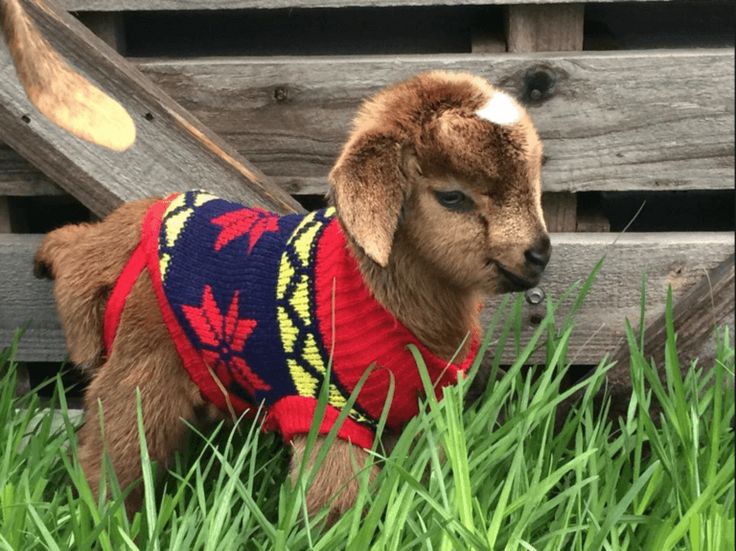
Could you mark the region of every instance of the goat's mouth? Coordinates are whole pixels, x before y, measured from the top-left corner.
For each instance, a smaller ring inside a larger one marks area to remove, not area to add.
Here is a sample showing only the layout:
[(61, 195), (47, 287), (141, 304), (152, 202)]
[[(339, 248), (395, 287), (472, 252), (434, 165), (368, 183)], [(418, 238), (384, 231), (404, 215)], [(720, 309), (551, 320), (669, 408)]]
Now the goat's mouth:
[(533, 280), (527, 279), (509, 270), (496, 261), (495, 264), (499, 272), (505, 279), (507, 284), (510, 288), (509, 291), (519, 291), (528, 289), (534, 287), (538, 282), (539, 278), (534, 278)]

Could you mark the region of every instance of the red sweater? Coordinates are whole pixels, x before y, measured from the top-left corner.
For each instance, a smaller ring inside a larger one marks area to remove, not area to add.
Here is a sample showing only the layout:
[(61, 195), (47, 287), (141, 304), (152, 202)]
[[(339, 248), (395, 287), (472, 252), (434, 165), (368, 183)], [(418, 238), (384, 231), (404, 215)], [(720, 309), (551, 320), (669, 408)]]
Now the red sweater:
[(206, 398), (225, 411), (254, 411), (261, 402), (266, 407), (265, 429), (278, 430), (286, 441), (309, 431), (332, 353), (328, 406), (319, 433), (328, 432), (367, 368), (375, 363), (337, 436), (362, 447), (370, 447), (387, 396), (391, 375), (394, 379), (394, 394), (387, 420), (389, 430), (398, 430), (418, 412), (418, 397), (424, 394), (419, 371), (407, 345), (413, 344), (420, 350), (439, 398), (443, 387), (456, 382), (458, 372), (467, 369), (477, 352), (477, 335), (473, 335), (472, 351), (461, 365), (450, 364), (430, 351), (372, 296), (365, 284), (333, 209), (282, 217), (257, 209), (251, 209), (197, 191), (174, 195), (151, 206), (144, 221), (141, 242), (114, 289), (105, 314), (105, 340), (109, 351), (127, 294), (144, 265), (149, 271), (162, 313), (187, 372)]

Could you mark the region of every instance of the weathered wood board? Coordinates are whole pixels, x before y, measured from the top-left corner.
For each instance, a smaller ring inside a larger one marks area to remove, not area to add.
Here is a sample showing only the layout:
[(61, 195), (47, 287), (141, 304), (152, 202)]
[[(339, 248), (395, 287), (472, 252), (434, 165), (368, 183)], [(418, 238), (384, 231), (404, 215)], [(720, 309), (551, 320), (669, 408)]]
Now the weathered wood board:
[[(351, 120), (361, 100), (385, 86), (425, 70), (442, 69), (477, 72), (522, 98), (548, 74), (557, 79), (552, 90), (542, 91), (542, 98), (529, 106), (545, 144), (544, 190), (548, 191), (719, 189), (732, 188), (734, 172), (734, 51), (730, 49), (597, 53), (412, 56), (357, 58), (234, 58), (166, 60), (140, 60), (139, 69), (281, 185), (294, 194), (324, 193), (325, 178), (348, 133)], [(191, 175), (181, 187), (196, 185), (197, 175)], [(9, 160), (0, 156), (0, 176)], [(158, 167), (149, 163), (144, 169), (159, 172)], [(167, 153), (156, 148), (156, 152), (166, 160)], [(15, 171), (17, 181), (26, 176)], [(137, 177), (139, 170), (131, 170), (131, 177)]]
[(575, 3), (563, 5), (555, 4), (512, 5), (507, 8), (506, 17), (507, 46), (509, 52), (578, 51), (583, 49), (583, 41), (584, 5)]
[[(323, 180), (349, 130), (349, 123), (361, 99), (385, 86), (425, 70), (438, 69), (469, 71), (483, 76), (522, 97), (526, 92), (527, 76), (539, 68), (557, 75), (556, 87), (550, 98), (530, 107), (545, 144), (546, 163), (544, 181), (546, 191), (575, 191), (637, 189), (713, 189), (733, 186), (734, 50), (700, 52), (685, 51), (614, 54), (585, 53), (561, 55), (530, 54), (497, 56), (430, 56), (393, 58), (273, 60), (213, 60), (141, 63), (140, 69), (290, 191), (323, 192)], [(283, 100), (276, 99), (277, 88), (286, 93)]]
[[(692, 360), (698, 360), (700, 367), (708, 368), (712, 366), (716, 355), (715, 329), (729, 326), (731, 342), (734, 336), (734, 255), (730, 254), (721, 264), (704, 274), (699, 283), (693, 286), (673, 301), (672, 318), (673, 327), (677, 337), (677, 351), (680, 368), (683, 373), (689, 371)], [(607, 377), (612, 396), (612, 414), (626, 416), (627, 397), (631, 395), (630, 354), (628, 343), (624, 343), (612, 356), (617, 364), (608, 372)], [(665, 366), (665, 351), (667, 336), (666, 319), (664, 311), (647, 325), (644, 334), (644, 344), (642, 352), (647, 359), (653, 359), (663, 382), (667, 378)]]
[(109, 151), (78, 139), (53, 125), (36, 111), (28, 100), (17, 79), (9, 53), (3, 42), (0, 49), (0, 138), (96, 214), (103, 215), (122, 202), (143, 196), (162, 195), (186, 188), (206, 188), (221, 195), (282, 212), (300, 210), (299, 204), (284, 192), (220, 138), (149, 81), (133, 66), (71, 16), (48, 5), (41, 5), (32, 0), (26, 0), (23, 5), (42, 33), (61, 55), (82, 73), (118, 99), (136, 121), (137, 137), (134, 146), (122, 153)]
[(0, 196), (23, 196), (46, 195), (59, 195), (65, 193), (62, 189), (27, 161), (21, 157), (6, 145), (0, 144)]
[[(607, 252), (607, 260), (578, 318), (570, 352), (578, 364), (596, 364), (605, 353), (613, 351), (624, 336), (624, 320), (628, 315), (634, 324), (638, 321), (641, 278), (642, 272), (649, 272), (648, 304), (650, 317), (655, 317), (661, 312), (667, 285), (672, 285), (675, 295), (679, 295), (698, 282), (707, 270), (717, 265), (733, 250), (733, 233), (624, 234), (612, 247), (616, 235), (560, 233), (552, 235), (554, 248), (553, 257), (541, 287), (549, 297), (558, 297), (574, 283), (585, 279), (601, 256)], [(64, 341), (54, 310), (50, 281), (34, 279), (31, 274), (33, 256), (41, 235), (0, 235), (0, 346), (6, 345), (17, 327), (30, 322), (29, 329), (21, 344), (19, 358), (26, 361), (57, 361), (65, 356)], [(533, 317), (541, 312), (539, 307), (524, 306), (524, 339), (536, 328)], [(503, 361), (513, 361), (513, 351), (508, 351)], [(492, 309), (498, 302), (494, 299), (489, 304)]]
[[(551, 4), (577, 3), (581, 0), (58, 0), (60, 5), (71, 11), (132, 11), (155, 10), (188, 10), (257, 9), (327, 8), (354, 7), (422, 6), (459, 6), (463, 5), (522, 4), (530, 3)], [(614, 2), (620, 0), (596, 0), (600, 2)], [(653, 0), (671, 2), (672, 0)]]

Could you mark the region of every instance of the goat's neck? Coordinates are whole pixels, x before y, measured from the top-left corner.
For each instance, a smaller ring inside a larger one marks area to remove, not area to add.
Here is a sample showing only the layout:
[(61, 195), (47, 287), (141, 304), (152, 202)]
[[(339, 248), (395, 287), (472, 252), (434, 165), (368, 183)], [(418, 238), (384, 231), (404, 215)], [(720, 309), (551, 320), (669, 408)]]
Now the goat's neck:
[[(480, 293), (454, 287), (437, 277), (435, 271), (414, 252), (401, 238), (397, 238), (391, 253), (389, 263), (385, 268), (378, 266), (353, 242), (348, 242), (358, 261), (365, 283), (376, 299), (406, 327), (431, 351), (441, 357), (449, 360), (457, 351), (456, 362), (462, 361), (468, 353), (470, 338), (465, 339), (469, 332), (477, 330), (479, 319), (478, 305), (481, 299)], [(464, 342), (463, 348), (458, 352), (458, 348)]]

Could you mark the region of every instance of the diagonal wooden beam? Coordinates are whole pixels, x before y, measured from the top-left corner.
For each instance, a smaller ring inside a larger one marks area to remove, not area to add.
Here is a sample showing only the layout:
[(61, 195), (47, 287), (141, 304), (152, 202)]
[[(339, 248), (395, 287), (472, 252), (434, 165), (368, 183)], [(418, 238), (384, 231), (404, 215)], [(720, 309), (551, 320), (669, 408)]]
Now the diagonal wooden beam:
[[(735, 276), (734, 254), (730, 253), (717, 265), (706, 272), (699, 282), (673, 301), (673, 325), (677, 338), (678, 361), (683, 374), (689, 369), (692, 361), (698, 357), (707, 367), (707, 359), (711, 355), (715, 328), (729, 324), (733, 336), (733, 327)], [(628, 344), (623, 336), (611, 357), (615, 364), (607, 373), (607, 388), (611, 398), (609, 416), (613, 419), (626, 416), (632, 392), (632, 385), (630, 373), (630, 354)], [(643, 355), (648, 359), (654, 359), (659, 377), (663, 382), (666, 376), (664, 359), (666, 339), (666, 320), (664, 311), (650, 322), (645, 327)], [(563, 402), (557, 413), (558, 427), (573, 405), (580, 401), (584, 393), (579, 392)], [(659, 406), (654, 399), (649, 413), (654, 418), (658, 416)], [(604, 388), (595, 398), (596, 408), (601, 406)]]
[[(716, 328), (729, 323), (733, 329), (735, 274), (734, 253), (730, 255), (717, 266), (704, 274), (703, 278), (685, 294), (673, 301), (672, 314), (673, 327), (677, 337), (677, 347), (678, 359), (683, 374), (689, 369), (692, 361), (707, 354)], [(630, 356), (628, 343), (624, 342), (613, 355), (616, 364), (607, 374), (609, 390), (612, 395), (612, 415), (625, 416), (629, 398), (632, 390), (630, 372)], [(654, 360), (661, 380), (665, 381), (666, 320), (664, 312), (645, 327), (643, 353), (645, 358)]]
[[(302, 210), (298, 203), (186, 110), (172, 99), (111, 48), (53, 2), (40, 0), (21, 0), (21, 4), (46, 41), (80, 74), (118, 101), (131, 116), (137, 129), (135, 143), (124, 152), (115, 152), (81, 140), (50, 123), (29, 102), (16, 76), (8, 49), (0, 45), (0, 138), (98, 215), (104, 215), (123, 202), (145, 196), (161, 195), (185, 189), (202, 188), (225, 197), (284, 213)], [(249, 121), (241, 121), (245, 128)]]

